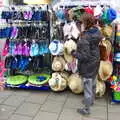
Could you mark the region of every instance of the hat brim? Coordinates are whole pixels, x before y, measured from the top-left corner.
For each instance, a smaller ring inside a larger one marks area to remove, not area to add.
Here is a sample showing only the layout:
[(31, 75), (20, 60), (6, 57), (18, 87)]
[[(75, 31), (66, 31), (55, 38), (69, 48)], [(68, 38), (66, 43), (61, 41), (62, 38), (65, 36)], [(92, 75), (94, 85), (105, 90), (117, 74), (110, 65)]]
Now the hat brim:
[(76, 73), (74, 74), (73, 74), (69, 77), (68, 84), (69, 87), (73, 93), (78, 94), (82, 93), (83, 91), (83, 83), (81, 78), (82, 77), (78, 75), (80, 74)]
[(101, 60), (107, 60), (109, 57), (112, 50), (112, 45), (110, 41), (108, 40), (105, 40), (101, 41), (99, 45), (100, 51), (100, 56)]
[(53, 46), (51, 44), (53, 43), (50, 43), (49, 48), (51, 54), (56, 56), (57, 55), (63, 55), (63, 51), (64, 47), (63, 49), (63, 44), (59, 42), (58, 45), (58, 46), (57, 50), (53, 51), (55, 50), (52, 50), (51, 46)]
[[(112, 76), (113, 68), (112, 63), (109, 61), (100, 61), (99, 73), (97, 74), (99, 74), (99, 78), (104, 81), (105, 81), (110, 78), (111, 74)], [(102, 68), (106, 65), (105, 64), (109, 65), (109, 69), (106, 69), (110, 72), (108, 72), (109, 74), (105, 76), (103, 73), (103, 72)]]
[(96, 87), (96, 97), (101, 97), (105, 94), (106, 88), (104, 81), (101, 81), (97, 80), (96, 84), (97, 82)]

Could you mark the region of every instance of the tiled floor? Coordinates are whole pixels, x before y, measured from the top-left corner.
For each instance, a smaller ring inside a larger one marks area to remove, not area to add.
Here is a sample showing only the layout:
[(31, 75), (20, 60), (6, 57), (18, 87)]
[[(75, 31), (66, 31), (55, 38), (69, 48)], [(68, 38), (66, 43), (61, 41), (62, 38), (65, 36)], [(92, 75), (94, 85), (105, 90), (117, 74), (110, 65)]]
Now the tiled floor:
[(82, 103), (83, 95), (75, 95), (70, 92), (71, 91), (66, 91), (61, 93), (57, 93), (44, 91), (38, 91), (24, 90), (8, 89), (0, 93), (0, 120), (119, 120), (120, 118), (120, 105), (107, 105), (106, 99), (104, 97), (100, 99), (96, 99), (94, 106), (91, 109), (91, 115), (87, 116), (83, 116), (79, 114), (76, 112), (76, 108), (83, 106)]

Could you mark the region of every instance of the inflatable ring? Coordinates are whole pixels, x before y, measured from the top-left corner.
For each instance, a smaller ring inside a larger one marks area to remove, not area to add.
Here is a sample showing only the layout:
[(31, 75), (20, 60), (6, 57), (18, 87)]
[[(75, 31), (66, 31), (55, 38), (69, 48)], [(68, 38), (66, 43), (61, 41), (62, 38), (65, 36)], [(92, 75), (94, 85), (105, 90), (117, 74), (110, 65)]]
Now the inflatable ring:
[(14, 85), (19, 85), (23, 84), (27, 82), (27, 78), (29, 78), (27, 76), (19, 75), (15, 76), (12, 76), (8, 77), (7, 82), (7, 84)]
[[(51, 76), (47, 74), (37, 74), (33, 75), (28, 78), (28, 82), (34, 85), (42, 85), (46, 84), (49, 80)], [(46, 79), (42, 80), (40, 80), (38, 79), (42, 77)]]

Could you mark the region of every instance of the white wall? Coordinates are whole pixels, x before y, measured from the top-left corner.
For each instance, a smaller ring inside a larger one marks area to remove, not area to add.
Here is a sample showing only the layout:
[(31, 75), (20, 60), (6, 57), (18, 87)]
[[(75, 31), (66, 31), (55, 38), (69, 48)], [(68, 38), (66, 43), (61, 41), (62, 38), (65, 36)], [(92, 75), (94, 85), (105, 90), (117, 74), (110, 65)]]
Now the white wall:
[(120, 8), (120, 0), (111, 0), (111, 5), (115, 8)]
[(9, 0), (3, 0), (3, 5), (7, 6), (8, 4), (9, 6)]

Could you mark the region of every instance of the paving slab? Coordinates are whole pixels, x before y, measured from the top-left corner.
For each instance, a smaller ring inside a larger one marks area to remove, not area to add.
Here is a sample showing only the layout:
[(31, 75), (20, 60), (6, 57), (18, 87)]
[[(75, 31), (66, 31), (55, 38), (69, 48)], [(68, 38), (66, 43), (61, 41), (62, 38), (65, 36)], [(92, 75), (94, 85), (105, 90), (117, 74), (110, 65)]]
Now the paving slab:
[(110, 112), (108, 114), (108, 120), (120, 120), (120, 113)]
[(83, 106), (82, 102), (83, 98), (81, 95), (75, 95), (71, 94), (67, 99), (65, 103), (64, 108), (72, 108), (76, 109), (82, 107)]
[(31, 93), (27, 98), (25, 101), (32, 102), (32, 103), (43, 104), (47, 98), (49, 94), (46, 92), (43, 93), (42, 91), (41, 93), (39, 92), (35, 93)]
[(56, 93), (50, 92), (49, 97), (48, 95), (48, 100), (50, 100), (58, 102), (63, 102), (61, 103), (65, 102), (68, 97), (68, 96), (67, 92)]
[(31, 92), (28, 90), (26, 90), (16, 89), (13, 94), (19, 96), (28, 97), (29, 96)]
[[(88, 116), (84, 117), (86, 116), (82, 116), (82, 120), (103, 120), (103, 119), (95, 118), (93, 118)], [(106, 119), (104, 119), (104, 120), (108, 120)]]
[(82, 116), (76, 112), (76, 109), (73, 109), (65, 108), (60, 115), (59, 119), (57, 120), (82, 120)]
[(12, 95), (6, 99), (3, 103), (3, 104), (8, 105), (14, 106), (17, 107), (25, 100), (25, 97), (21, 96)]
[(0, 91), (0, 98), (4, 98), (4, 99), (8, 97), (13, 94), (13, 91), (5, 90), (4, 91)]
[(107, 106), (107, 102), (106, 98), (102, 97), (103, 98), (99, 98), (95, 99), (95, 105), (100, 106)]
[(113, 105), (109, 104), (108, 107), (108, 112), (115, 113), (119, 113), (120, 115), (120, 104), (115, 104)]
[(50, 100), (48, 100), (45, 102), (46, 103), (42, 105), (41, 110), (42, 111), (50, 112), (54, 113), (58, 113), (59, 114), (62, 109), (64, 103), (54, 101)]
[(16, 109), (15, 107), (4, 105), (0, 105), (0, 120), (7, 120), (13, 113)]
[(32, 120), (33, 118), (32, 117), (24, 116), (16, 114), (14, 114), (8, 119), (11, 120)]
[(0, 98), (0, 105), (4, 100), (6, 98)]
[(39, 104), (35, 104), (27, 102), (24, 102), (16, 111), (15, 113), (23, 115), (31, 116), (31, 117), (35, 116), (40, 108), (40, 105)]
[(104, 106), (97, 106), (93, 105), (95, 106), (91, 107), (91, 113), (89, 117), (92, 118), (96, 119), (107, 120), (107, 108)]
[(54, 113), (46, 112), (40, 111), (33, 120), (57, 120), (58, 116), (58, 114)]

